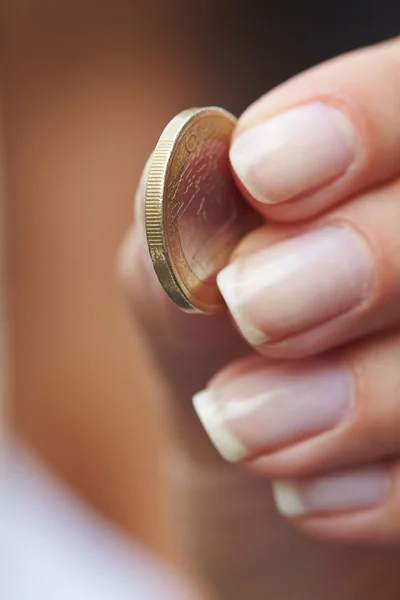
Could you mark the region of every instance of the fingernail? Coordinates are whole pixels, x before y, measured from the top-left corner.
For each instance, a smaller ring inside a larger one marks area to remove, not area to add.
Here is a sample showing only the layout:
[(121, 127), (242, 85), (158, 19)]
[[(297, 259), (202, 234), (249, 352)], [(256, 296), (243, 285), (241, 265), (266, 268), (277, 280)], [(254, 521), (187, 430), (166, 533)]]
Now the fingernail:
[(332, 475), (301, 482), (274, 482), (273, 487), (274, 498), (278, 510), (283, 516), (294, 517), (311, 513), (330, 512), (353, 511), (370, 508), (384, 501), (388, 495), (391, 483), (388, 470), (382, 467), (366, 468), (344, 473)]
[(224, 381), (220, 386), (202, 392), (196, 395), (193, 400), (196, 411), (211, 440), (223, 457), (232, 462), (263, 452), (267, 453), (276, 449), (330, 429), (340, 422), (351, 406), (353, 386), (351, 374), (344, 366), (327, 364), (323, 361), (315, 361), (309, 366), (298, 366), (284, 365), (253, 370)]
[(358, 305), (367, 297), (371, 282), (371, 259), (366, 245), (358, 235), (346, 227), (326, 227), (307, 232), (249, 256), (238, 259), (220, 272), (217, 278), (219, 288), (239, 328), (250, 343), (257, 345), (269, 341), (277, 341), (291, 335), (305, 331), (347, 312)]
[(240, 134), (233, 143), (230, 154), (231, 163), (240, 180), (254, 198), (263, 203), (276, 203), (283, 202), (317, 188), (335, 179), (344, 173), (353, 160), (355, 153), (355, 136), (353, 126), (344, 113), (329, 105), (321, 102), (313, 102), (284, 112)]
[(226, 460), (230, 462), (236, 462), (247, 456), (247, 451), (235, 435), (231, 433), (223, 421), (218, 419), (218, 402), (212, 390), (204, 390), (193, 396), (193, 404), (197, 414), (204, 427), (215, 447)]

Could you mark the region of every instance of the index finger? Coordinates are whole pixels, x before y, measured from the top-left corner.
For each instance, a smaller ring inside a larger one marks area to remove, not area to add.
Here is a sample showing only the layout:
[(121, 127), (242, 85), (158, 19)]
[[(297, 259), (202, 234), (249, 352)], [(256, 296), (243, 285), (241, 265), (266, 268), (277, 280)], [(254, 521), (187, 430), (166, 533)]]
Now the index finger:
[(400, 40), (351, 53), (323, 64), (298, 76), (264, 96), (245, 112), (240, 120), (231, 149), (231, 162), (242, 190), (252, 204), (265, 216), (278, 221), (292, 222), (316, 216), (351, 196), (398, 174), (400, 167), (398, 159), (400, 152), (400, 122), (398, 116), (400, 89), (398, 74), (400, 62)]

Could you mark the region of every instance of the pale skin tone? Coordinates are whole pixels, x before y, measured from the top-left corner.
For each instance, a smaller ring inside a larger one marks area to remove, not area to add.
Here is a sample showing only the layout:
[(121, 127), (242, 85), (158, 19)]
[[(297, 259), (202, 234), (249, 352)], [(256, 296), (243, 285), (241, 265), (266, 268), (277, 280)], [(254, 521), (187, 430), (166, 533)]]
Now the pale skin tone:
[[(186, 315), (174, 307), (160, 287), (151, 269), (140, 219), (132, 228), (122, 248), (119, 264), (131, 314), (163, 377), (166, 413), (175, 428), (176, 440), (169, 468), (178, 509), (175, 527), (198, 570), (221, 598), (258, 600), (268, 598), (396, 599), (400, 592), (399, 560), (400, 524), (400, 428), (398, 391), (400, 382), (400, 195), (400, 131), (398, 111), (400, 104), (400, 40), (394, 41), (340, 57), (299, 76), (258, 100), (240, 119), (231, 150), (232, 165), (244, 196), (269, 222), (242, 241), (232, 257), (232, 265), (218, 280), (230, 312), (218, 317)], [(201, 426), (190, 401), (193, 395), (205, 388), (196, 408), (218, 452)], [(142, 186), (136, 197), (137, 209), (143, 202)]]

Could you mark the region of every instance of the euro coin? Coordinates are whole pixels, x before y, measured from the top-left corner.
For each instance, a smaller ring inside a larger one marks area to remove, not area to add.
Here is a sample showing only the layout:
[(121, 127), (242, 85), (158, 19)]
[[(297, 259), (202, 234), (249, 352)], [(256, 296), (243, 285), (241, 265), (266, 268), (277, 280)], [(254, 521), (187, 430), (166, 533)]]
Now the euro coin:
[(243, 198), (235, 184), (229, 163), (229, 148), (231, 136), (236, 122), (235, 117), (221, 108), (209, 107), (187, 110), (178, 115), (167, 125), (158, 142), (151, 158), (147, 177), (145, 195), (145, 219), (146, 233), (149, 250), (156, 274), (166, 293), (182, 310), (211, 314), (218, 312), (225, 305), (216, 283), (216, 275), (228, 262), (232, 252), (242, 237), (259, 223), (259, 217)]

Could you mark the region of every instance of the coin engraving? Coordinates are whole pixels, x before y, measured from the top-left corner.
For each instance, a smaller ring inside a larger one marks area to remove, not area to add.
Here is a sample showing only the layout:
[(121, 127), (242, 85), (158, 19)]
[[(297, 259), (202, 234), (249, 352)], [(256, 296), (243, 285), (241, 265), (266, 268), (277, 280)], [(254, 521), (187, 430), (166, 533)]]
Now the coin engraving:
[(189, 137), (186, 141), (186, 146), (189, 152), (191, 152), (195, 149), (197, 141), (196, 138), (196, 136), (192, 134)]
[(175, 192), (176, 196), (182, 200), (181, 209), (176, 215), (181, 246), (189, 267), (196, 276), (206, 280), (221, 269), (225, 265), (224, 257), (227, 246), (223, 234), (237, 217), (237, 197), (238, 193), (229, 174), (229, 161), (227, 144), (222, 140), (216, 139), (208, 139), (198, 146), (186, 163), (181, 173), (181, 181)]

